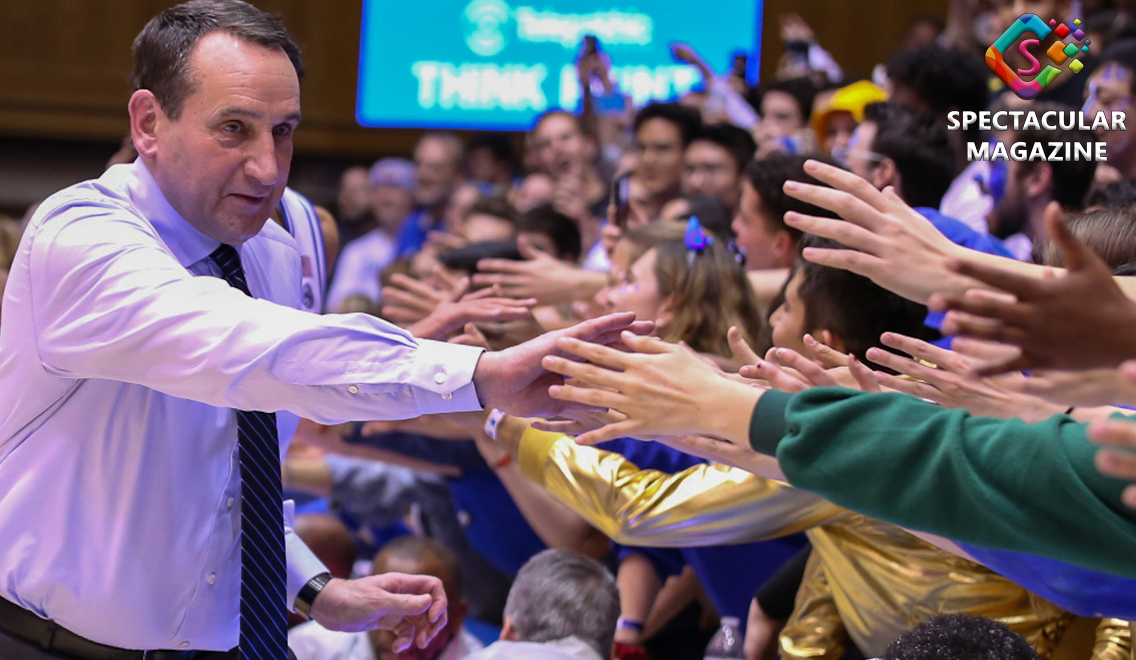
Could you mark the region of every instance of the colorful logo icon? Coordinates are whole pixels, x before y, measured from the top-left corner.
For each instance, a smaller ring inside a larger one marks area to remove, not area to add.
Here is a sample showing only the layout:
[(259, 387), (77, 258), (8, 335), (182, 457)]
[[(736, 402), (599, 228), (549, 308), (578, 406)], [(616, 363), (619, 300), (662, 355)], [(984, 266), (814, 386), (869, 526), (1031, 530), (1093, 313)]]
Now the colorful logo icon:
[[(1074, 75), (1080, 72), (1084, 65), (1077, 57), (1082, 53), (1088, 53), (1090, 41), (1086, 39), (1079, 19), (1073, 21), (1074, 29), (1052, 19), (1047, 24), (1036, 15), (1027, 13), (1019, 17), (987, 50), (985, 58), (990, 69), (1019, 97), (1025, 100), (1036, 98), (1042, 91), (1061, 75), (1063, 65), (1068, 61), (1068, 68)], [(1031, 34), (1035, 37), (1021, 42), (1019, 52), (1032, 66), (1028, 69), (1020, 69), (1015, 72), (1004, 60), (1004, 55), (1021, 36)], [(1028, 49), (1047, 37), (1052, 31), (1059, 38), (1045, 53), (1053, 63), (1042, 70), (1040, 63)], [(1031, 81), (1023, 81), (1023, 76), (1035, 76)], [(1061, 41), (1070, 36), (1071, 40), (1067, 42)], [(1076, 45), (1083, 40), (1083, 46)]]

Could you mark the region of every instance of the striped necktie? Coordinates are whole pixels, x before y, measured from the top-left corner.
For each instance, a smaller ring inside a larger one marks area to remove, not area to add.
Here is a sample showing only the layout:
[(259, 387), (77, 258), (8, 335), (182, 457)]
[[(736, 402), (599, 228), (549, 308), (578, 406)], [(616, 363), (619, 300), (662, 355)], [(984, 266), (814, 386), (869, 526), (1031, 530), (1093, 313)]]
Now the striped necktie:
[[(238, 452), (241, 480), (241, 556), (240, 647), (242, 660), (283, 660), (288, 657), (286, 649), (286, 576), (279, 445), (275, 413), (238, 411)], [(251, 296), (237, 250), (223, 243), (210, 256), (221, 270), (223, 278), (233, 287)]]

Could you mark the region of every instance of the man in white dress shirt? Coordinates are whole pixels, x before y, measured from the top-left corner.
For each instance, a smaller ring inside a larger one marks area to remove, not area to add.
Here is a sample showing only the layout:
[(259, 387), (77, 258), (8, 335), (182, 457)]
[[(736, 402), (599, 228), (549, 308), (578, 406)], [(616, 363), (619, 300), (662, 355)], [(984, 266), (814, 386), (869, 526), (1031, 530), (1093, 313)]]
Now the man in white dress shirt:
[[(500, 354), (416, 339), (395, 327), (365, 315), (324, 317), (300, 311), (301, 266), (295, 240), (269, 217), (287, 183), (294, 131), (300, 121), (299, 51), (278, 20), (238, 0), (195, 0), (155, 16), (135, 41), (135, 87), (129, 102), (132, 138), (140, 158), (53, 195), (41, 204), (23, 236), (5, 291), (0, 329), (0, 588), (0, 657), (9, 660), (52, 658), (144, 660), (235, 658), (258, 621), (245, 625), (247, 575), (261, 565), (242, 561), (242, 533), (282, 526), (268, 517), (252, 526), (241, 518), (272, 498), (250, 506), (246, 468), (279, 473), (278, 465), (245, 463), (249, 418), (272, 420), (259, 432), (284, 452), (301, 415), (322, 422), (403, 417), (497, 406), (522, 414), (557, 414), (546, 387), (558, 381), (538, 364), (559, 337), (551, 334)], [(445, 623), (446, 597), (437, 578), (388, 574), (353, 580), (334, 579), (291, 530), (292, 503), (284, 502), (279, 570), (260, 582), (287, 582), (264, 612), (296, 608), (333, 630), (393, 629), (398, 647), (426, 644)], [(630, 319), (617, 315), (564, 331), (588, 340), (609, 341)], [(282, 660), (283, 640), (275, 652), (243, 653), (245, 660)]]

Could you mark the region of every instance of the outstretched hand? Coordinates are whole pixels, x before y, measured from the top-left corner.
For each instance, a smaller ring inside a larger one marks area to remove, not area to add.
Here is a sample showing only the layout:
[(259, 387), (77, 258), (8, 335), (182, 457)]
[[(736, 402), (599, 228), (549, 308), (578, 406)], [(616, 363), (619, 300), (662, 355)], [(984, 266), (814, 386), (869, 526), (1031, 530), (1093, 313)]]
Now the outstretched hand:
[(447, 600), (441, 581), (434, 576), (387, 573), (352, 580), (332, 579), (312, 602), (311, 617), (329, 630), (355, 632), (379, 629), (392, 631), (397, 635), (392, 649), (401, 652), (415, 645), (423, 649), (447, 623)]
[(921, 340), (895, 333), (885, 333), (882, 337), (883, 344), (912, 356), (907, 358), (897, 354), (876, 348), (869, 349), (866, 357), (877, 364), (892, 369), (908, 379), (878, 371), (875, 375), (881, 385), (950, 408), (963, 408), (975, 415), (1003, 418), (1020, 417), (1027, 421), (1041, 421), (1064, 411), (1066, 406), (1054, 404), (1021, 392), (1025, 377), (1017, 373), (985, 378), (973, 375), (974, 358), (944, 349)]
[(1136, 304), (1128, 299), (1114, 281), (1107, 265), (1069, 231), (1055, 214), (1049, 213), (1045, 218), (1048, 231), (1057, 245), (1067, 269), (1066, 275), (1037, 279), (989, 266), (965, 261), (951, 261), (951, 270), (1008, 294), (999, 296), (984, 292), (969, 292), (965, 295), (941, 294), (932, 297), (928, 306), (935, 311), (949, 311), (942, 326), (945, 333), (994, 341), (1020, 347), (1019, 353), (981, 365), (977, 370), (980, 375), (991, 375), (1015, 370), (1034, 369), (1082, 370), (1100, 367), (1115, 367), (1125, 360), (1136, 357), (1136, 338), (1131, 330), (1136, 326)]
[(957, 246), (944, 236), (926, 219), (900, 199), (890, 188), (880, 191), (865, 180), (840, 168), (810, 160), (805, 163), (805, 172), (831, 187), (792, 181), (784, 183), (784, 191), (789, 196), (836, 213), (840, 219), (818, 217), (792, 212), (785, 215), (785, 223), (804, 232), (835, 240), (852, 249), (806, 248), (803, 253), (804, 259), (826, 266), (844, 269), (868, 278), (880, 286), (917, 302), (924, 303), (937, 291), (963, 291), (975, 283), (947, 269), (948, 261), (965, 255), (969, 251)]
[(547, 333), (522, 344), (500, 351), (483, 354), (475, 370), (474, 381), (482, 406), (499, 408), (515, 416), (552, 418), (582, 407), (549, 397), (549, 387), (563, 384), (563, 378), (556, 372), (546, 371), (542, 364), (542, 357), (564, 355), (562, 341), (568, 340), (614, 352), (619, 352), (604, 346), (621, 342), (621, 331), (624, 337), (649, 333), (653, 328), (653, 322), (636, 322), (634, 313), (625, 312), (603, 316), (560, 330)]
[(765, 382), (774, 389), (789, 393), (795, 393), (814, 387), (843, 387), (873, 392), (880, 390), (871, 371), (853, 356), (837, 351), (806, 334), (803, 339), (809, 355), (803, 355), (792, 349), (772, 348), (763, 359), (757, 356), (735, 327), (731, 328), (728, 335), (729, 344), (736, 358), (745, 363), (739, 372), (742, 377)]
[[(1096, 468), (1104, 475), (1136, 482), (1136, 424), (1130, 421), (1110, 420), (1089, 425), (1089, 438), (1102, 446), (1095, 459)], [(1124, 489), (1122, 496), (1123, 501), (1127, 506), (1136, 509), (1136, 483)]]
[(513, 298), (534, 299), (543, 305), (559, 304), (576, 300), (588, 300), (606, 284), (606, 276), (602, 273), (588, 272), (559, 260), (548, 254), (535, 249), (525, 237), (518, 240), (518, 249), (525, 260), (519, 261), (500, 259), (483, 259), (478, 262), (478, 273), (473, 276), (473, 285), (480, 287), (499, 286), (503, 295)]
[(610, 409), (624, 415), (624, 419), (580, 435), (576, 441), (586, 444), (594, 444), (620, 437), (632, 437), (646, 440), (664, 436), (710, 435), (742, 444), (748, 443), (748, 422), (761, 391), (748, 385), (731, 380), (688, 348), (657, 339), (624, 333), (623, 340), (632, 352), (625, 352), (571, 338), (560, 338), (559, 347), (567, 353), (587, 361), (583, 363), (552, 356), (545, 358), (543, 364), (550, 371), (573, 380), (551, 387), (549, 393), (555, 399), (597, 409)]

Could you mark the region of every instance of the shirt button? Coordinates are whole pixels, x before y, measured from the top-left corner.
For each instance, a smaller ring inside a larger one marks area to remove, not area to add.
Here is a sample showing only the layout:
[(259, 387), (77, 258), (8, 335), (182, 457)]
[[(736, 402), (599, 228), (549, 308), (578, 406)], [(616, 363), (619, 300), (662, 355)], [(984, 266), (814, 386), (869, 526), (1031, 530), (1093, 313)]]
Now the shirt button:
[(446, 380), (446, 374), (443, 372), (438, 372), (434, 378), (435, 383), (440, 384), (444, 383)]
[(441, 398), (444, 400), (448, 401), (452, 399), (454, 394), (450, 393), (444, 393)]
[(348, 392), (353, 395), (358, 394), (359, 390), (359, 389), (356, 385), (352, 385), (348, 388)]
[(215, 573), (211, 573), (207, 576), (206, 580), (208, 584), (213, 585), (216, 581), (216, 575)]
[(226, 508), (231, 510), (233, 506), (235, 501), (233, 497), (228, 497), (226, 501)]
[(180, 648), (184, 649), (189, 647), (189, 643), (188, 641), (184, 641), (179, 644), (179, 648)]

